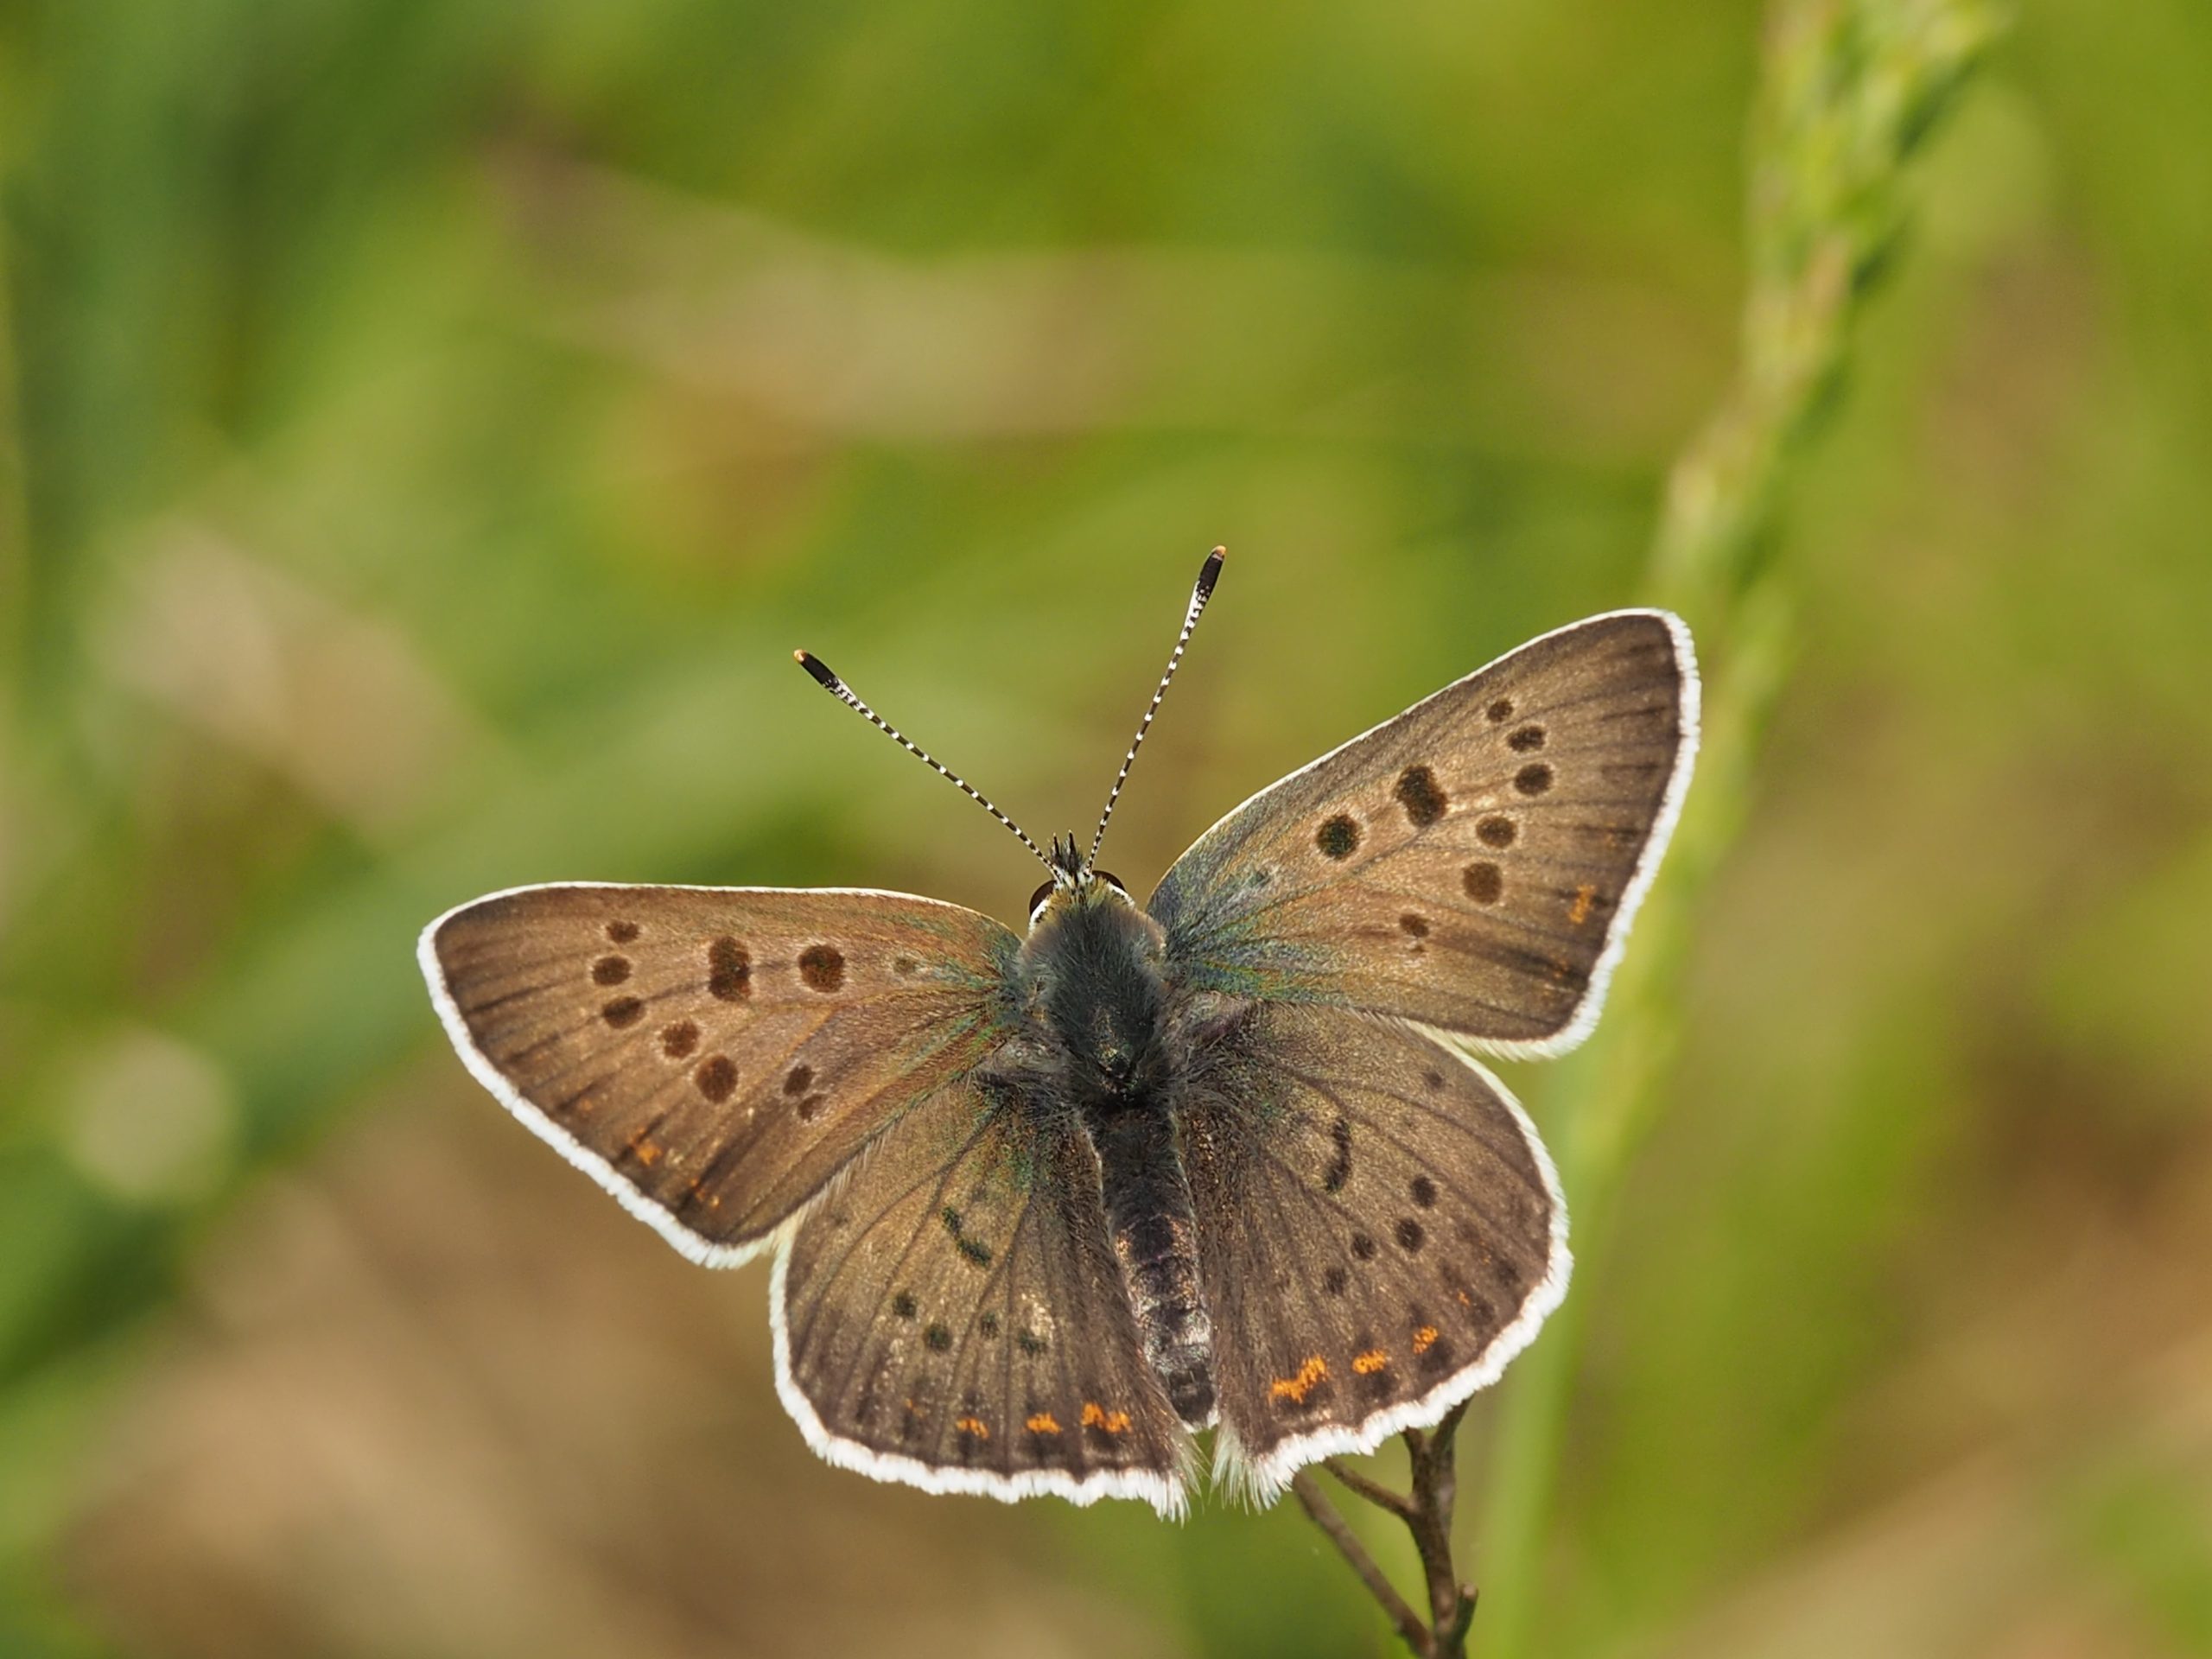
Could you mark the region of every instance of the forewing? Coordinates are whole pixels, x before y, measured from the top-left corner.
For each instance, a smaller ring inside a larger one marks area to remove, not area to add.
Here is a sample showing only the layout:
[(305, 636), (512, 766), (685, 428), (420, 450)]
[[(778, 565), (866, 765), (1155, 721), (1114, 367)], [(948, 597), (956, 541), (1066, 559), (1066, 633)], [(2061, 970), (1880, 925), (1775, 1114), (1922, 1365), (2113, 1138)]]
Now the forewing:
[(462, 906), (425, 929), (418, 953), (434, 998), (456, 1048), (476, 1077), (520, 1119), (694, 1260), (721, 1266), (746, 1258), (876, 1135), (996, 1046), (1002, 969), (1018, 943), (998, 922), (957, 906), (905, 895), (856, 891), (562, 885), (514, 889)]
[(1107, 1239), (1096, 1157), (1071, 1116), (965, 1083), (950, 1087), (903, 1120), (799, 1223), (779, 1262), (773, 1295), (779, 1391), (811, 1444), (832, 1463), (935, 1491), (978, 1491), (1008, 1499), (1048, 1491), (1085, 1503), (1100, 1496), (1141, 1497), (1166, 1515), (1181, 1510), (1186, 1438), (1144, 1360), (1128, 1299)]
[(1350, 1006), (1440, 1027), (1505, 1053), (1555, 1053), (1580, 1040), (1595, 1021), (1610, 969), (1672, 828), (1696, 747), (1699, 685), (1688, 631), (1669, 613), (1637, 610), (1593, 618), (1541, 638), (1441, 691), (1252, 798), (1211, 829), (1170, 870), (1147, 906), (1167, 931), (1172, 969), (1185, 988)]
[(1435, 1422), (1451, 1406), (1495, 1379), (1564, 1295), (1569, 1267), (1564, 1207), (1554, 1173), (1533, 1128), (1500, 1084), (1471, 1059), (1424, 1033), (1392, 1021), (1307, 1004), (1251, 1004), (1197, 1080), (1181, 1128), (1198, 1226), (1201, 1286), (1212, 1323), (1223, 1478), (1266, 1500), (1301, 1465), (1329, 1454), (1370, 1450), (1399, 1430)]

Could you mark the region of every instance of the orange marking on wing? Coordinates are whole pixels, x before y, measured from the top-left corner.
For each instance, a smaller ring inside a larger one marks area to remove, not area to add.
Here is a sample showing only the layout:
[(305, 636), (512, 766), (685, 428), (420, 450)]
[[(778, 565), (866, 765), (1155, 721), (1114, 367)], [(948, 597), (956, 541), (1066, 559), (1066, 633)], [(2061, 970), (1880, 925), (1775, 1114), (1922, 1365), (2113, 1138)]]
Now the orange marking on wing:
[(1596, 891), (1594, 884), (1586, 883), (1579, 885), (1569, 917), (1570, 924), (1576, 926), (1583, 925), (1590, 916)]
[(958, 1432), (988, 1441), (990, 1438), (989, 1427), (980, 1419), (971, 1415), (967, 1415), (956, 1420), (955, 1427)]
[(1440, 1333), (1435, 1326), (1423, 1325), (1414, 1331), (1413, 1340), (1414, 1348), (1417, 1353), (1425, 1352), (1437, 1341)]
[(1271, 1394), (1276, 1398), (1287, 1398), (1302, 1404), (1310, 1391), (1328, 1377), (1328, 1369), (1325, 1361), (1320, 1356), (1312, 1356), (1304, 1361), (1294, 1377), (1275, 1379), (1271, 1385)]
[(1352, 1362), (1355, 1371), (1362, 1375), (1370, 1375), (1383, 1369), (1389, 1363), (1387, 1352), (1378, 1349), (1357, 1354)]
[(1126, 1411), (1108, 1412), (1096, 1402), (1085, 1402), (1082, 1418), (1084, 1426), (1099, 1429), (1109, 1434), (1118, 1434), (1127, 1431), (1132, 1421)]
[(642, 1164), (650, 1169), (663, 1155), (663, 1149), (650, 1140), (648, 1132), (641, 1129), (631, 1137), (627, 1143), (628, 1148)]
[(1050, 1412), (1040, 1412), (1029, 1416), (1024, 1425), (1030, 1433), (1057, 1435), (1061, 1433), (1061, 1428), (1055, 1417)]

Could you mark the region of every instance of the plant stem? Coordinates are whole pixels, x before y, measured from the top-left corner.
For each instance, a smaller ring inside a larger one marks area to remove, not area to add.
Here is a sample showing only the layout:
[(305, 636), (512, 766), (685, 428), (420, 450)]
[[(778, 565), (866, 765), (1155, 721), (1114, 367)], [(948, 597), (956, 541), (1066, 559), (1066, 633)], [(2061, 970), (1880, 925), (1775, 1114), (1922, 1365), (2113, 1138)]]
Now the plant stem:
[(1989, 0), (1775, 0), (1765, 31), (1762, 81), (1751, 130), (1742, 363), (1731, 392), (1672, 472), (1647, 578), (1655, 600), (1686, 615), (1707, 654), (1706, 724), (1699, 772), (1663, 880), (1645, 907), (1599, 1036), (1565, 1072), (1553, 1102), (1558, 1163), (1576, 1216), (1580, 1293), (1516, 1370), (1497, 1420), (1498, 1451), (1484, 1514), (1493, 1592), (1489, 1652), (1501, 1659), (1531, 1652), (1544, 1540), (1589, 1300), (1628, 1157), (1651, 1124), (1676, 1040), (1674, 990), (1685, 955), (1688, 915), (1747, 814), (1758, 739), (1786, 677), (1791, 615), (1783, 577), (1766, 560), (1788, 467), (1835, 398), (1856, 320), (1905, 219), (1908, 167), (2001, 29)]
[[(1552, 1098), (1555, 1155), (1576, 1218), (1579, 1289), (1515, 1371), (1497, 1421), (1497, 1453), (1484, 1509), (1491, 1607), (1485, 1652), (1504, 1659), (1530, 1652), (1542, 1550), (1592, 1288), (1629, 1155), (1653, 1119), (1678, 1037), (1673, 1010), (1692, 908), (1746, 815), (1757, 741), (1785, 677), (1791, 612), (1782, 581), (1765, 559), (1787, 471), (1842, 378), (1853, 324), (1904, 222), (1908, 167), (2000, 30), (1993, 0), (1774, 0), (1765, 30), (1762, 80), (1751, 127), (1742, 364), (1730, 393), (1672, 471), (1646, 577), (1653, 599), (1687, 617), (1706, 655), (1705, 721), (1700, 772), (1665, 872), (1644, 907), (1599, 1036), (1566, 1070)], [(1407, 1607), (1305, 1473), (1299, 1497), (1352, 1561), (1416, 1655), (1462, 1655), (1475, 1592), (1460, 1585), (1451, 1558), (1455, 1409), (1431, 1434), (1408, 1433), (1414, 1489), (1404, 1498), (1331, 1464), (1350, 1490), (1407, 1522), (1423, 1564), (1433, 1616), (1425, 1626)]]

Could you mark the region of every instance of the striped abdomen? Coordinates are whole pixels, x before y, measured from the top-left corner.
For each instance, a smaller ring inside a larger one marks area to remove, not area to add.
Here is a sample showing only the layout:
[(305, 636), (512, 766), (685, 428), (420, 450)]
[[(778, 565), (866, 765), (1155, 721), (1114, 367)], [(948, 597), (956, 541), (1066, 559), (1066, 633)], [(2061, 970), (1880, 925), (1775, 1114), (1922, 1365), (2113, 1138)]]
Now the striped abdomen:
[(1134, 1105), (1084, 1113), (1084, 1123), (1099, 1158), (1109, 1230), (1148, 1360), (1181, 1420), (1195, 1428), (1211, 1421), (1214, 1413), (1211, 1325), (1199, 1297), (1196, 1235), (1191, 1192), (1169, 1116), (1163, 1111)]

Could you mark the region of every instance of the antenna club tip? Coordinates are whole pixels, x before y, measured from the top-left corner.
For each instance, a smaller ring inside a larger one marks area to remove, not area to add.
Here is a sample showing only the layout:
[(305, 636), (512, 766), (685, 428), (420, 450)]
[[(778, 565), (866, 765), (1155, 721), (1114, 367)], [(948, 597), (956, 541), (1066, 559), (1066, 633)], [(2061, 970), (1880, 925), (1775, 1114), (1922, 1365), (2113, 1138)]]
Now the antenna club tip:
[(1225, 546), (1217, 546), (1210, 552), (1202, 566), (1197, 582), (1197, 594), (1202, 600), (1210, 596), (1224, 563), (1226, 551)]
[(836, 675), (819, 659), (803, 648), (793, 652), (794, 659), (822, 686), (834, 689), (838, 683)]

